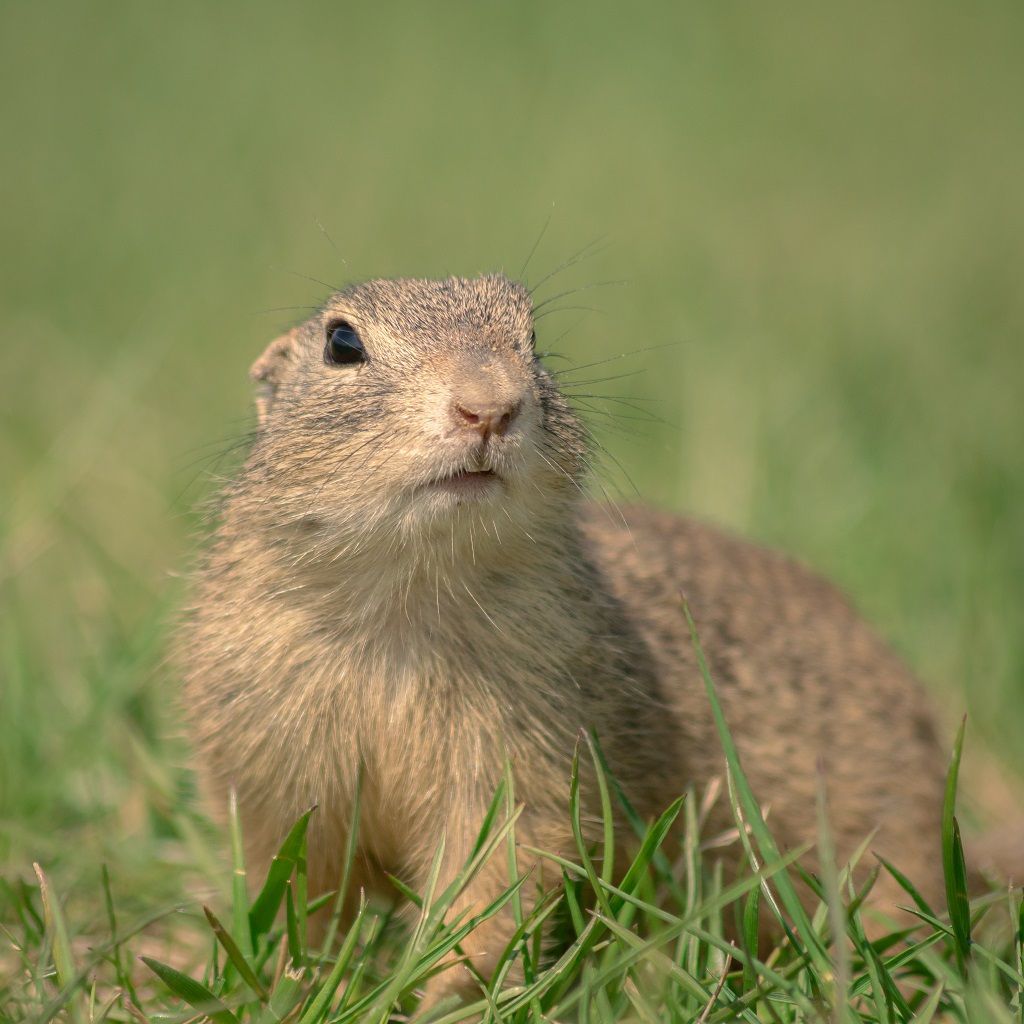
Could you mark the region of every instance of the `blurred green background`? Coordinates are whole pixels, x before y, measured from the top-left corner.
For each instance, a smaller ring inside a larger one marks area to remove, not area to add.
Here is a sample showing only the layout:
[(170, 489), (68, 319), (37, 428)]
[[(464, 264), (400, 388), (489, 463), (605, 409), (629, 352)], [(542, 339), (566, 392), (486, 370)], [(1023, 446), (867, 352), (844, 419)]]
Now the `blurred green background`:
[[(129, 892), (174, 892), (180, 867), (202, 858), (164, 643), (202, 523), (195, 510), (233, 461), (217, 457), (251, 422), (247, 366), (264, 344), (336, 284), (373, 275), (436, 275), (519, 268), (548, 220), (529, 272), (534, 281), (598, 238), (600, 252), (548, 281), (540, 295), (615, 280), (563, 300), (571, 309), (543, 319), (540, 341), (581, 362), (633, 352), (609, 367), (601, 391), (642, 403), (666, 423), (595, 420), (599, 435), (645, 498), (712, 518), (798, 554), (838, 579), (937, 690), (951, 719), (970, 708), (975, 748), (989, 743), (1024, 768), (1018, 737), (1024, 722), (1024, 200), (1024, 8), (1017, 2), (806, 3), (716, 4), (10, 4), (0, 8), (0, 122), (2, 126), (0, 444), (0, 872), (23, 872), (36, 857), (69, 882), (94, 877), (102, 858)], [(633, 489), (611, 462), (608, 484), (627, 497)]]

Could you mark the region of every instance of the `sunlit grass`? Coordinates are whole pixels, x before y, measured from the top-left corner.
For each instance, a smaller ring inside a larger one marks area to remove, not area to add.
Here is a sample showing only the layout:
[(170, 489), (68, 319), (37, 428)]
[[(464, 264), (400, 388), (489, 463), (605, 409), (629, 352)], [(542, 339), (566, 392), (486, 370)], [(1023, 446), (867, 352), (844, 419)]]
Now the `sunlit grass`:
[[(147, 926), (120, 926), (107, 875), (103, 875), (103, 921), (71, 920), (39, 864), (34, 885), (4, 885), (10, 968), (0, 994), (0, 1012), (13, 1021), (187, 1021), (203, 1015), (218, 1024), (288, 1021), (309, 1024), (386, 1021), (414, 1012), (421, 990), (471, 930), (496, 913), (514, 913), (517, 926), (490, 979), (479, 978), (479, 998), (466, 1004), (453, 1000), (432, 1009), (430, 1019), (448, 1024), (463, 1020), (505, 1021), (792, 1022), (1019, 1021), (1024, 1010), (1024, 906), (1019, 889), (968, 902), (966, 874), (954, 809), (963, 732), (954, 744), (941, 838), (948, 905), (931, 908), (906, 877), (883, 861), (866, 872), (867, 843), (843, 867), (832, 861), (824, 777), (819, 794), (818, 878), (807, 873), (795, 860), (807, 850), (780, 852), (750, 788), (701, 654), (701, 668), (723, 747), (723, 770), (738, 837), (746, 847), (748, 870), (736, 879), (725, 879), (700, 831), (707, 803), (691, 790), (645, 826), (625, 802), (626, 817), (638, 825), (631, 863), (614, 867), (613, 799), (626, 800), (606, 773), (598, 742), (588, 737), (576, 751), (566, 805), (577, 847), (570, 856), (539, 852), (560, 867), (562, 884), (527, 904), (521, 898), (532, 878), (518, 874), (514, 783), (510, 771), (496, 793), (470, 858), (448, 886), (438, 886), (443, 839), (424, 893), (411, 892), (396, 878), (396, 896), (405, 896), (414, 913), (396, 917), (393, 908), (368, 904), (363, 893), (356, 908), (331, 892), (309, 900), (304, 844), (312, 809), (290, 830), (258, 891), (247, 886), (239, 820), (231, 812), (232, 885), (202, 906), (203, 926), (196, 900), (170, 912), (166, 947), (174, 963), (146, 952), (133, 962)], [(895, 876), (918, 923), (880, 936), (866, 924), (866, 901), (882, 869)], [(458, 896), (492, 857), (508, 857), (513, 884), (472, 916), (449, 912)], [(603, 839), (594, 846), (583, 837), (580, 774), (592, 773), (602, 797)], [(325, 942), (313, 943), (308, 923), (312, 914), (332, 915)], [(558, 914), (568, 929), (560, 947), (543, 940)], [(773, 920), (777, 942), (763, 946), (759, 914)], [(347, 879), (356, 850), (353, 832), (338, 875)], [(77, 941), (76, 925), (90, 941)]]

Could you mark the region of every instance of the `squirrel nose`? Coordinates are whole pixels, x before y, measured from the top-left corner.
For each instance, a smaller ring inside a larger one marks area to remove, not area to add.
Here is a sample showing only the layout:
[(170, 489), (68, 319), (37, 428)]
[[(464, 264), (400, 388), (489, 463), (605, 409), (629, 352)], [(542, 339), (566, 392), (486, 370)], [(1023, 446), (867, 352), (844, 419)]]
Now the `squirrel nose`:
[(503, 436), (520, 413), (522, 406), (522, 400), (508, 401), (470, 401), (463, 398), (453, 402), (452, 415), (457, 425), (478, 432), (485, 440), (492, 434)]

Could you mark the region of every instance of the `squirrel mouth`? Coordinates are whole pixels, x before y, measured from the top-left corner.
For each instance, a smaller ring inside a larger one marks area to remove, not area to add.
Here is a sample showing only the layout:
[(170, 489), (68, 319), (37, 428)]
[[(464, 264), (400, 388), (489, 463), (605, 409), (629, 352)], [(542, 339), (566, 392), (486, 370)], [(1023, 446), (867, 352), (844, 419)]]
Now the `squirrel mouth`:
[(463, 469), (436, 479), (426, 486), (430, 491), (450, 494), (456, 496), (469, 496), (483, 495), (500, 483), (501, 478), (492, 469), (478, 470), (471, 470)]

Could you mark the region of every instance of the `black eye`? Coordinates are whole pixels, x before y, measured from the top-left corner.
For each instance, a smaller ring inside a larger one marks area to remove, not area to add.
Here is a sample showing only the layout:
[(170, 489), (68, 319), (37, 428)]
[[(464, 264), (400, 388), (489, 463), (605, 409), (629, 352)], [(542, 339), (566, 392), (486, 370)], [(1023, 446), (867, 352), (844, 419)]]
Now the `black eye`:
[(363, 344), (355, 328), (350, 324), (344, 321), (336, 321), (328, 325), (326, 333), (327, 337), (324, 356), (326, 363), (338, 365), (351, 365), (366, 362), (366, 356)]

